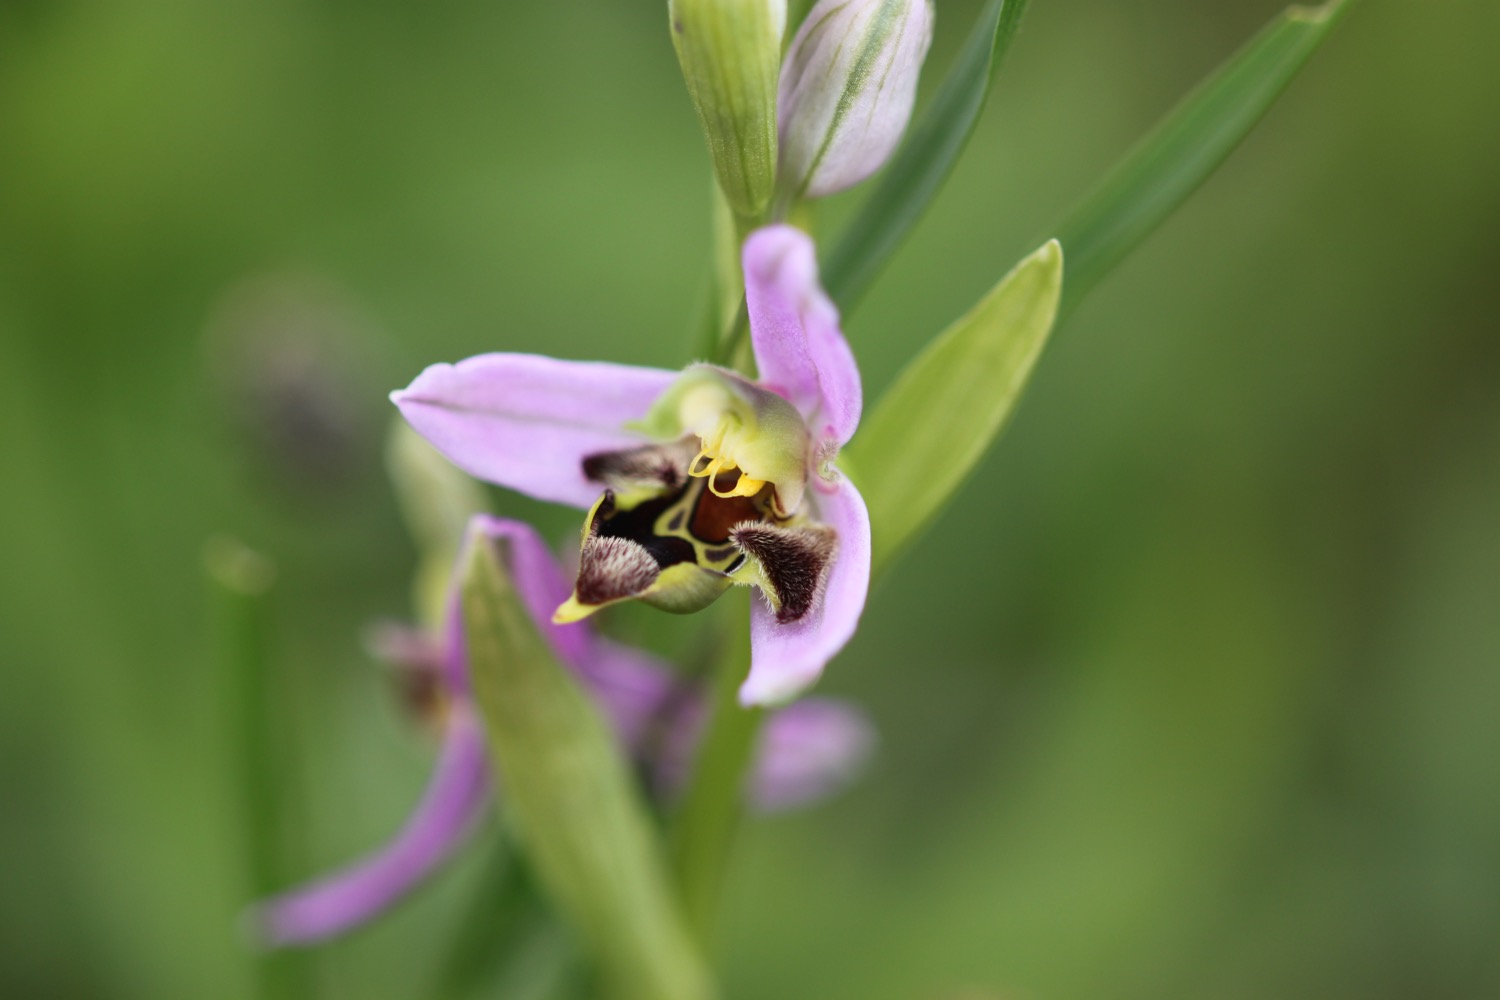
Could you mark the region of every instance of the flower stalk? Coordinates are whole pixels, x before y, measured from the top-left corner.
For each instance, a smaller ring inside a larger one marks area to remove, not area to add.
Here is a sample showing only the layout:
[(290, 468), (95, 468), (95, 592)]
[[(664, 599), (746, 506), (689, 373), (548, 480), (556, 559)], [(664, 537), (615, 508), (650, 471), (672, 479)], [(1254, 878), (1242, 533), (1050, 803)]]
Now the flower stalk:
[(743, 807), (743, 791), (765, 717), (764, 709), (740, 707), (738, 693), (750, 666), (747, 595), (736, 595), (737, 600), (727, 601), (719, 622), (723, 627), (722, 644), (713, 679), (712, 712), (689, 783), (672, 825), (673, 860), (689, 925), (705, 948), (711, 942), (719, 896)]

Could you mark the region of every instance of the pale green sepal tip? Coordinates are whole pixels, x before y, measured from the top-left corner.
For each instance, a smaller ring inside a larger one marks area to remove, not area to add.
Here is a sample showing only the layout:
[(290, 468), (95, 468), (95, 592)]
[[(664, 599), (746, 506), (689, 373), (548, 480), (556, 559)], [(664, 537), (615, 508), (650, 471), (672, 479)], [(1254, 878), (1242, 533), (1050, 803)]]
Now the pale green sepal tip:
[(773, 190), (777, 155), (776, 94), (786, 13), (785, 0), (669, 0), (669, 27), (687, 87), (702, 125), (717, 180), (730, 207), (741, 218), (756, 218), (763, 214)]
[(1055, 322), (1062, 289), (1063, 258), (1061, 245), (1053, 239), (1021, 261), (969, 312), (936, 338), (909, 364), (882, 398), (849, 448), (870, 513), (876, 571), (937, 516), (999, 434), (1016, 405)]
[(462, 599), (467, 653), (476, 699), (483, 715), (508, 809), (543, 888), (576, 931), (600, 972), (604, 994), (618, 1000), (713, 1000), (716, 992), (703, 961), (685, 929), (658, 839), (632, 774), (609, 728), (569, 672), (561, 666), (529, 617), (507, 569), (504, 545), (477, 531), (470, 536), (462, 573)]

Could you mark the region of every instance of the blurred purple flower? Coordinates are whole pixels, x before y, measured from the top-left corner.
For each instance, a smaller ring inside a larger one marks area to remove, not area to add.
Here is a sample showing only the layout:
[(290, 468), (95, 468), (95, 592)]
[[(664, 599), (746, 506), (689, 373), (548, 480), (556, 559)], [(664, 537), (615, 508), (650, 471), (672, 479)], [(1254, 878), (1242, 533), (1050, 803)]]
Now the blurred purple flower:
[(380, 414), (368, 406), (370, 380), (374, 377), (370, 345), (372, 326), (345, 292), (320, 275), (277, 271), (245, 279), (227, 290), (215, 303), (205, 336), (206, 358), (211, 367), (215, 405), (224, 408), (257, 467), (253, 471), (257, 487), (270, 483), (301, 495), (352, 487), (374, 444)]
[[(347, 931), (381, 914), (434, 872), (463, 842), (491, 802), (495, 782), (482, 723), (472, 699), (463, 641), (463, 627), (454, 596), (443, 636), (436, 639), (418, 630), (384, 627), (373, 643), (419, 680), (425, 690), (435, 678), (443, 707), (441, 748), (425, 794), (397, 836), (381, 849), (337, 872), (258, 904), (253, 913), (256, 935), (270, 946), (307, 944)], [(640, 757), (659, 786), (671, 791), (686, 777), (707, 713), (702, 698), (676, 678), (668, 666), (649, 654), (599, 637), (587, 623), (554, 624), (551, 611), (568, 596), (570, 587), (543, 539), (527, 524), (480, 515), (475, 521), (487, 536), (509, 542), (512, 574), (529, 615), (556, 655), (592, 693), (626, 749)], [(852, 706), (830, 699), (808, 699), (771, 716), (764, 730), (746, 792), (753, 806), (764, 811), (794, 807), (831, 793), (854, 779), (873, 746), (873, 732), (865, 716)]]
[(616, 601), (638, 598), (676, 612), (697, 611), (735, 584), (755, 584), (767, 599), (752, 609), (752, 666), (739, 694), (744, 705), (783, 703), (804, 691), (852, 636), (866, 600), (871, 565), (868, 511), (859, 493), (832, 463), (858, 426), (862, 405), (860, 375), (839, 326), (838, 312), (819, 285), (813, 241), (795, 228), (777, 224), (751, 233), (742, 251), (746, 302), (759, 382), (710, 365), (693, 365), (682, 372), (516, 354), (490, 354), (430, 367), (393, 399), (411, 425), (459, 467), (477, 477), (536, 497), (589, 509), (576, 587), (555, 614), (559, 621), (574, 621)]

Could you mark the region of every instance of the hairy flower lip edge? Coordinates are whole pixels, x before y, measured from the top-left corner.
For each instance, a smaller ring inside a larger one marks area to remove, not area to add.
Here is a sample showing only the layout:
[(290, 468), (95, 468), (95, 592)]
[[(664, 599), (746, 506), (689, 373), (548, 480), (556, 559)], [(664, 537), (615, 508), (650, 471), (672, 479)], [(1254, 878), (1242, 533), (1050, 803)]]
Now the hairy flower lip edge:
[[(435, 766), (417, 806), (390, 841), (351, 863), (253, 905), (242, 920), (244, 935), (260, 948), (308, 945), (337, 936), (378, 917), (441, 868), (472, 834), (494, 797), (493, 774), (482, 724), (470, 698), (457, 600), (451, 600), (444, 628), (444, 677), (452, 687), (450, 712)], [(623, 746), (642, 749), (661, 720), (663, 702), (671, 697), (677, 710), (689, 713), (678, 726), (675, 713), (669, 720), (668, 753), (658, 763), (658, 779), (669, 787), (684, 778), (702, 729), (691, 717), (706, 715), (699, 696), (681, 689), (669, 669), (652, 655), (595, 635), (588, 627), (558, 627), (549, 622), (548, 607), (567, 583), (555, 558), (536, 531), (523, 522), (477, 514), (469, 534), (506, 542), (526, 612), (551, 648), (603, 706)], [(837, 699), (813, 697), (770, 717), (747, 791), (752, 807), (769, 812), (795, 808), (843, 788), (862, 770), (874, 747), (874, 731), (863, 711)], [(821, 749), (811, 757), (804, 748), (810, 740)]]

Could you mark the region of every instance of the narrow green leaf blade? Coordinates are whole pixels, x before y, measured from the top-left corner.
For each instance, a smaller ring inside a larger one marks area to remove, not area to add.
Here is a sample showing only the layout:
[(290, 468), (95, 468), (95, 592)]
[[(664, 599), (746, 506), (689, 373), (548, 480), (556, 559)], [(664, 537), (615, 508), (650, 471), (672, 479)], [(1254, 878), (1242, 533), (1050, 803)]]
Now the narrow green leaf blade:
[(1260, 119), (1295, 74), (1317, 48), (1349, 5), (1348, 0), (1333, 0), (1318, 7), (1290, 6), (1184, 99), (1088, 196), (1059, 230), (1059, 238), (1068, 251), (1068, 282), (1064, 310), (1071, 308), (1211, 174)]
[(981, 13), (969, 37), (936, 96), (885, 169), (878, 184), (821, 267), (825, 288), (844, 311), (849, 311), (918, 220), (949, 175), (979, 119), (993, 79), (1020, 22), (1029, 0), (991, 0)]
[(1063, 264), (1061, 245), (1053, 239), (1023, 260), (966, 315), (928, 345), (905, 369), (866, 420), (849, 450), (871, 515), (874, 571), (878, 573), (900, 549), (933, 519), (973, 469), (1012, 414), (1055, 321), (1061, 296)]
[(476, 698), (484, 715), (504, 794), (530, 862), (547, 893), (578, 932), (598, 966), (609, 995), (620, 1000), (708, 1000), (715, 994), (706, 969), (686, 932), (668, 876), (663, 851), (629, 769), (603, 719), (569, 673), (557, 663), (526, 612), (509, 573), (507, 544), (476, 531), (471, 537), (464, 566), (462, 601), (468, 655)]

